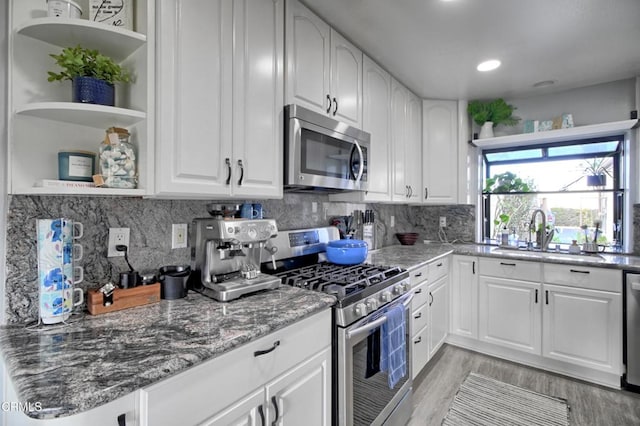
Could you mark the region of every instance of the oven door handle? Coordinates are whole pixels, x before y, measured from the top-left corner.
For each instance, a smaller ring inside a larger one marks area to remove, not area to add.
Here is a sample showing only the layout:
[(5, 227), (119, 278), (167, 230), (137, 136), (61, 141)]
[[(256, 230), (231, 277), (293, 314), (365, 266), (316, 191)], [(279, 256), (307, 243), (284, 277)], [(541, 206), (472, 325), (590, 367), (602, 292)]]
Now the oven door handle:
[[(384, 315), (379, 318), (361, 327), (351, 330), (349, 330), (346, 334), (347, 339), (352, 339), (352, 338), (368, 332), (379, 327), (387, 321), (387, 317), (388, 316)], [(406, 300), (402, 302), (404, 309), (408, 308), (414, 296), (412, 292)]]

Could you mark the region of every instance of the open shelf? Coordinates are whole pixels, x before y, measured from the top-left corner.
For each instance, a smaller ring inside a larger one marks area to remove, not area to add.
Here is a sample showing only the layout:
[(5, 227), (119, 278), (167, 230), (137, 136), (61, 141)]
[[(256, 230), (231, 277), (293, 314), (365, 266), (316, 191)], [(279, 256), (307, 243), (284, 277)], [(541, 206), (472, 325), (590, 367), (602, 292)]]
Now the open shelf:
[(16, 108), (15, 113), (35, 117), (69, 123), (98, 128), (107, 128), (116, 124), (123, 127), (127, 127), (146, 119), (146, 113), (140, 111), (108, 106), (81, 103), (65, 102), (41, 102), (28, 104), (22, 107)]
[(527, 146), (591, 138), (611, 136), (618, 135), (638, 126), (639, 119), (628, 120), (575, 127), (571, 128), (561, 129), (539, 132), (480, 139), (473, 139), (472, 144), (483, 149), (491, 149)]
[(117, 62), (121, 62), (146, 43), (147, 37), (143, 34), (121, 28), (106, 25), (87, 20), (63, 18), (34, 18), (16, 27), (16, 33), (62, 47), (73, 47), (79, 44), (86, 48), (96, 49), (105, 56), (109, 56)]
[(81, 195), (98, 196), (102, 195), (125, 196), (146, 196), (148, 192), (144, 189), (129, 189), (107, 188), (73, 188), (55, 187), (51, 188), (37, 187), (20, 187), (22, 188), (17, 188), (12, 191), (13, 194), (36, 195), (58, 195), (62, 194), (67, 195)]

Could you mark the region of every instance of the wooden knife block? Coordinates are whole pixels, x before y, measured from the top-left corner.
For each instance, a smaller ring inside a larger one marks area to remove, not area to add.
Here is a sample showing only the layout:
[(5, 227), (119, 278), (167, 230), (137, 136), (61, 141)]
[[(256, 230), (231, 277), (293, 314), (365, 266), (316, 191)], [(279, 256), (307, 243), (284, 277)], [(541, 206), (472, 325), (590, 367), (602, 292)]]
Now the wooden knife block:
[(125, 289), (116, 288), (113, 293), (112, 298), (112, 305), (104, 306), (104, 294), (97, 289), (88, 290), (87, 297), (87, 306), (90, 314), (97, 315), (148, 304), (155, 303), (160, 301), (160, 283), (146, 285)]

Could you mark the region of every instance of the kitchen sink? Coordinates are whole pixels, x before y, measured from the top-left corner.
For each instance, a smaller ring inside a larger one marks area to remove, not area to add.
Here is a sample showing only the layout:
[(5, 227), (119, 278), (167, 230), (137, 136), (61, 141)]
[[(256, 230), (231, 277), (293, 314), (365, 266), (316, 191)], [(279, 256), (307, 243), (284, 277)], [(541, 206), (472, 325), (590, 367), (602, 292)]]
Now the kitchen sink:
[(523, 248), (507, 248), (499, 247), (491, 250), (491, 253), (498, 254), (506, 254), (517, 257), (524, 257), (534, 259), (564, 260), (569, 261), (598, 262), (603, 262), (605, 261), (604, 257), (598, 254), (577, 254), (558, 252), (547, 252), (527, 250)]

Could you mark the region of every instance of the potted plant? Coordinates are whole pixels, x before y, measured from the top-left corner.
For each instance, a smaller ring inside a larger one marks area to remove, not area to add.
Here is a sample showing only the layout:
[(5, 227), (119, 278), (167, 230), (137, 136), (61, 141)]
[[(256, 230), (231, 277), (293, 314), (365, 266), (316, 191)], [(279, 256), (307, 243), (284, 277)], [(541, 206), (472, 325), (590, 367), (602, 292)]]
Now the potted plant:
[(488, 102), (484, 102), (476, 100), (470, 102), (467, 110), (474, 122), (481, 127), (480, 138), (493, 137), (493, 128), (501, 124), (509, 126), (513, 126), (519, 122), (520, 118), (512, 115), (516, 108), (512, 105), (507, 104), (502, 98), (499, 98)]
[(52, 54), (50, 55), (63, 70), (58, 73), (49, 71), (48, 81), (72, 80), (72, 102), (78, 102), (114, 106), (115, 102), (114, 95), (114, 82), (127, 82), (131, 80), (130, 74), (112, 59), (101, 54), (96, 50), (84, 48), (79, 45), (75, 47), (65, 47), (59, 55)]
[(613, 177), (610, 170), (611, 164), (607, 162), (608, 156), (603, 157), (596, 157), (585, 161), (585, 165), (584, 172), (587, 178), (587, 186), (598, 186), (602, 187), (606, 186), (606, 176)]

